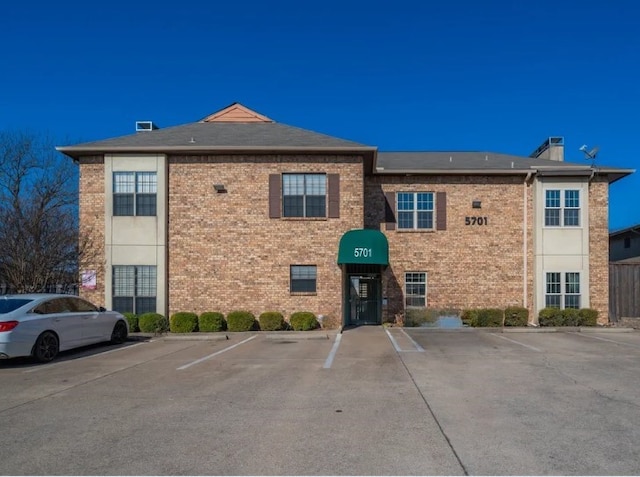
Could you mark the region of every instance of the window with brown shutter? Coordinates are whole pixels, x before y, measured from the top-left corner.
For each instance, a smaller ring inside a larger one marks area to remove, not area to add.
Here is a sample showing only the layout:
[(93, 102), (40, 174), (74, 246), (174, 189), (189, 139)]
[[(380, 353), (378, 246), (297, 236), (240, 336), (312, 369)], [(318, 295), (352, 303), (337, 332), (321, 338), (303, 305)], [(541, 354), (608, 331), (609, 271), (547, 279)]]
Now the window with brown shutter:
[(385, 195), (386, 200), (385, 203), (385, 214), (386, 230), (395, 230), (396, 226), (395, 208), (396, 206), (396, 196), (395, 192), (387, 192)]
[(269, 174), (269, 218), (279, 218), (281, 215), (281, 174)]
[(446, 230), (447, 216), (446, 196), (446, 192), (436, 192), (436, 230)]
[(340, 218), (340, 178), (339, 174), (328, 174), (328, 218)]
[(282, 174), (269, 174), (269, 218), (289, 217), (296, 218), (340, 218), (340, 174), (307, 173), (286, 173)]

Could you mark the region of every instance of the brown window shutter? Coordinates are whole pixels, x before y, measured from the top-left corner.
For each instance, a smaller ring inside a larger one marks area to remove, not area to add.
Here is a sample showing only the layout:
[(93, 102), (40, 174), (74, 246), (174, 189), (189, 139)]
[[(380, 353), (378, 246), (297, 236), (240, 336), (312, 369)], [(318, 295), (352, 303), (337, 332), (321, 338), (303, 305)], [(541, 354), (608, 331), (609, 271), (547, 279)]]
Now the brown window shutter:
[(436, 230), (446, 230), (446, 224), (447, 220), (446, 213), (447, 209), (446, 204), (446, 192), (436, 192)]
[(281, 174), (269, 174), (269, 218), (281, 218)]
[(340, 218), (340, 178), (339, 174), (328, 174), (328, 218)]
[(395, 213), (396, 203), (396, 192), (387, 192), (385, 195), (386, 199), (385, 206), (385, 214), (386, 230), (395, 230), (396, 226), (396, 217)]

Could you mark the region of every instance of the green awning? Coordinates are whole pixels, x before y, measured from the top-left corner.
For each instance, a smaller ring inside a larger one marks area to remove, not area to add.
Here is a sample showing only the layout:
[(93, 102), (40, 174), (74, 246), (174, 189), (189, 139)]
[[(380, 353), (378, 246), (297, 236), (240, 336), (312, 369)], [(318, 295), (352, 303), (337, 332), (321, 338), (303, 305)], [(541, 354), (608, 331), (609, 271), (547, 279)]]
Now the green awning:
[(346, 231), (340, 240), (337, 264), (362, 264), (387, 265), (389, 264), (388, 242), (386, 236), (378, 230), (368, 229)]

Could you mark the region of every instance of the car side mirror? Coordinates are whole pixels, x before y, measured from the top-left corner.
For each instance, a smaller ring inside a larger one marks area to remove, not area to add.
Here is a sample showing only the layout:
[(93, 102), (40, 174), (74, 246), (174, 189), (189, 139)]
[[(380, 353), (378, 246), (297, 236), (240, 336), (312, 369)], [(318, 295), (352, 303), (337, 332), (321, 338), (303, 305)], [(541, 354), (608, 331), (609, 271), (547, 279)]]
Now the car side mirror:
[(100, 312), (104, 312), (107, 311), (106, 308), (101, 306), (98, 311)]

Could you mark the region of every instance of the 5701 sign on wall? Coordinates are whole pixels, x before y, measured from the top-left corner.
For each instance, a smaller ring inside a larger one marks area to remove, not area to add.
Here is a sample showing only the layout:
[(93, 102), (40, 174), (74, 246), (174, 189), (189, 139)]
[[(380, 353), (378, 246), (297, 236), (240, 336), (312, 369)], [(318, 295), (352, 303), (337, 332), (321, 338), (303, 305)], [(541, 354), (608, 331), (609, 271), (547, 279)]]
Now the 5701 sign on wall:
[(465, 225), (470, 226), (484, 226), (488, 225), (488, 218), (485, 216), (466, 216), (465, 219)]

